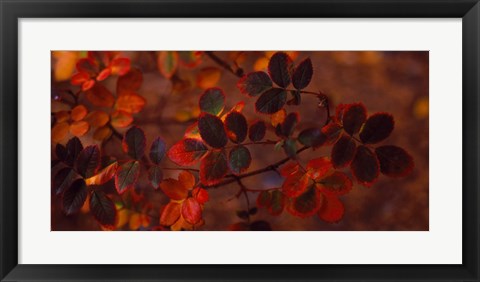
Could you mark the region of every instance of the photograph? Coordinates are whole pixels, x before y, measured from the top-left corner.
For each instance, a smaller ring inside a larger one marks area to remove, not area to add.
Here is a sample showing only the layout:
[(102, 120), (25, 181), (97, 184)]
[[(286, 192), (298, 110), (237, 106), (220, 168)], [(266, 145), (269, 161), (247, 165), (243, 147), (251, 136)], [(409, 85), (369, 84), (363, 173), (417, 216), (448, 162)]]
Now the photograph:
[(51, 160), (50, 231), (429, 231), (429, 50), (318, 51), (314, 50), (120, 50), (51, 50)]

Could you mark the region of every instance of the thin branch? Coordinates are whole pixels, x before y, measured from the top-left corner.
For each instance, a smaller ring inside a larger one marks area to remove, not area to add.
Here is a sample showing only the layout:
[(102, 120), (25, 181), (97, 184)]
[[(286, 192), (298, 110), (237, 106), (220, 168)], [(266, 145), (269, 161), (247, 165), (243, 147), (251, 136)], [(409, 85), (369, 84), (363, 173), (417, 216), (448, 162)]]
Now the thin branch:
[(222, 59), (216, 55), (215, 55), (213, 51), (205, 51), (205, 54), (209, 57), (215, 62), (226, 70), (230, 72), (236, 76), (240, 78), (243, 76), (243, 70), (241, 69), (237, 69), (237, 71), (234, 70), (231, 66), (231, 65), (226, 62)]

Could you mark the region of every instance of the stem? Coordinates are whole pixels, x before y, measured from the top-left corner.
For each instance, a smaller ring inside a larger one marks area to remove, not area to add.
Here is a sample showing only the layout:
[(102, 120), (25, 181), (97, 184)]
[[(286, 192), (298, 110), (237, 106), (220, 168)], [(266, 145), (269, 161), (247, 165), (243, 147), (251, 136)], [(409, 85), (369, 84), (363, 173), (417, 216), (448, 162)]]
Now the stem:
[(223, 147), (225, 148), (232, 148), (240, 145), (244, 146), (257, 145), (268, 145), (275, 144), (279, 141), (275, 141), (267, 140), (269, 141), (257, 142), (250, 142), (241, 144), (237, 144), (228, 146)]
[[(275, 171), (282, 165), (290, 160), (290, 158), (285, 158), (273, 164), (257, 170), (247, 173), (238, 175), (232, 179), (225, 180), (218, 183), (214, 185), (209, 185), (211, 186), (205, 185), (202, 187), (206, 188), (216, 188), (236, 182), (237, 182), (237, 179), (241, 179), (252, 176), (270, 171)], [(300, 153), (311, 147), (305, 146), (296, 151), (298, 155)]]
[(242, 77), (243, 70), (239, 69), (236, 71), (226, 62), (222, 59), (213, 53), (213, 51), (205, 51), (204, 53), (219, 65), (236, 76), (240, 78)]

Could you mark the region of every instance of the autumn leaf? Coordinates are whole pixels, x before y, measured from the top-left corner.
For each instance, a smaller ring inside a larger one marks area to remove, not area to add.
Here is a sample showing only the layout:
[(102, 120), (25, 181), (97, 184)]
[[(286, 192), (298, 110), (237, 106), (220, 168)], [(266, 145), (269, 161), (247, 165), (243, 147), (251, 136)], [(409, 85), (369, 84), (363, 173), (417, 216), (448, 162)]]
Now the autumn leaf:
[(228, 171), (228, 167), (227, 158), (223, 149), (218, 151), (210, 151), (201, 161), (200, 171), (199, 176), (200, 174), (200, 181), (205, 185), (214, 185), (220, 182), (222, 178), (226, 175)]
[(324, 195), (323, 202), (322, 206), (318, 213), (319, 218), (329, 223), (334, 223), (339, 221), (343, 218), (345, 210), (344, 207), (343, 203), (339, 200), (337, 196), (333, 195)]
[(151, 184), (154, 189), (158, 189), (160, 186), (160, 184), (163, 179), (163, 175), (162, 171), (160, 167), (156, 165), (154, 165), (150, 167), (148, 171), (148, 178)]
[(118, 163), (115, 161), (102, 169), (95, 175), (88, 178), (85, 181), (87, 185), (103, 185), (114, 177), (116, 172), (118, 168)]
[(244, 172), (248, 169), (250, 165), (252, 160), (250, 152), (246, 147), (242, 145), (238, 145), (231, 149), (228, 159), (229, 168), (233, 174), (238, 175)]
[(139, 69), (135, 68), (131, 68), (129, 72), (124, 75), (119, 77), (117, 81), (117, 94), (120, 98), (123, 94), (127, 93), (130, 93), (135, 92), (140, 88), (143, 82), (143, 77), (142, 73)]
[(144, 131), (137, 126), (133, 126), (126, 132), (123, 138), (122, 145), (123, 149), (128, 155), (134, 159), (139, 160), (144, 156), (145, 152), (146, 143), (146, 139)]
[(65, 167), (67, 168), (63, 168), (56, 173), (52, 182), (54, 190), (56, 195), (60, 195), (64, 190), (70, 186), (73, 181), (77, 178), (79, 178), (78, 174), (71, 168), (69, 167)]
[(133, 122), (133, 118), (131, 114), (127, 112), (116, 110), (118, 111), (114, 111), (111, 115), (111, 124), (113, 127), (120, 128), (124, 128), (128, 126)]
[(365, 106), (361, 103), (352, 104), (346, 105), (343, 111), (342, 120), (344, 129), (349, 135), (353, 135), (359, 132), (360, 129), (365, 121), (367, 116), (367, 112)]
[(179, 218), (181, 214), (182, 205), (178, 203), (174, 202), (169, 202), (164, 208), (161, 214), (160, 219), (160, 224), (166, 226), (170, 226), (174, 224)]
[(316, 148), (322, 146), (327, 140), (327, 136), (324, 134), (322, 132), (319, 128), (307, 128), (299, 133), (297, 140), (304, 146)]
[(83, 205), (87, 197), (87, 189), (85, 183), (83, 179), (77, 179), (63, 192), (62, 201), (62, 208), (66, 215), (71, 215), (79, 211)]
[(242, 143), (245, 139), (247, 134), (248, 128), (247, 120), (244, 115), (235, 111), (231, 111), (226, 117), (224, 123), (226, 132), (228, 137), (232, 142), (237, 143)]
[(137, 181), (140, 173), (139, 162), (137, 161), (127, 161), (126, 163), (118, 167), (115, 177), (115, 186), (119, 194), (122, 194), (129, 189), (132, 188)]
[(342, 135), (340, 139), (336, 142), (332, 149), (331, 153), (331, 157), (332, 163), (335, 168), (342, 168), (347, 166), (350, 164), (354, 157), (356, 149), (356, 144), (354, 140), (350, 136), (346, 135)]
[(162, 138), (158, 137), (151, 144), (149, 156), (151, 161), (155, 164), (159, 164), (165, 155), (166, 149), (166, 145)]
[(92, 103), (94, 106), (101, 107), (108, 107), (108, 108), (112, 107), (115, 101), (115, 97), (113, 95), (106, 87), (99, 83), (96, 83), (90, 90), (86, 91), (85, 97), (86, 97), (88, 101)]
[(242, 93), (247, 95), (253, 97), (257, 96), (272, 88), (272, 82), (268, 74), (262, 71), (253, 72), (243, 76), (238, 82), (237, 86)]
[(100, 165), (100, 151), (97, 145), (92, 145), (86, 147), (81, 151), (76, 160), (76, 169), (83, 177), (88, 178), (94, 175), (97, 171)]
[(278, 88), (273, 88), (269, 90), (260, 95), (255, 104), (255, 108), (257, 112), (265, 114), (273, 114), (281, 110), (284, 106), (286, 102), (287, 94), (285, 90)]
[(160, 52), (159, 53), (157, 63), (160, 73), (168, 79), (172, 77), (176, 70), (178, 66), (178, 56), (177, 52), (171, 51), (162, 51)]
[(293, 67), (291, 58), (284, 52), (276, 52), (270, 59), (268, 66), (268, 71), (271, 78), (278, 86), (285, 88), (290, 84), (291, 80), (291, 72)]
[(362, 145), (357, 148), (355, 156), (351, 164), (351, 169), (353, 174), (359, 183), (369, 188), (378, 178), (379, 172), (379, 163), (375, 154), (375, 153), (365, 146)]
[(290, 198), (287, 205), (287, 209), (292, 215), (297, 216), (302, 218), (309, 217), (317, 213), (320, 209), (322, 205), (323, 201), (323, 196), (313, 185), (308, 187), (304, 193), (295, 198)]
[(170, 160), (179, 165), (183, 166), (187, 166), (195, 164), (199, 160), (206, 154), (208, 150), (204, 143), (201, 140), (189, 138), (186, 138), (181, 140), (170, 148), (167, 154)]
[(266, 127), (265, 122), (261, 121), (254, 121), (250, 126), (248, 132), (248, 134), (250, 141), (254, 142), (258, 142), (262, 140), (265, 136), (266, 132)]
[(216, 86), (221, 77), (221, 70), (216, 67), (205, 67), (207, 68), (202, 68), (197, 75), (196, 82), (197, 86), (202, 89), (205, 89)]
[(200, 134), (203, 140), (209, 145), (214, 148), (220, 148), (224, 147), (227, 143), (227, 135), (225, 131), (223, 122), (220, 118), (214, 115), (206, 113), (202, 113), (198, 120), (198, 126)]
[(325, 194), (330, 194), (338, 196), (346, 194), (350, 192), (352, 188), (352, 183), (349, 177), (343, 172), (336, 171), (331, 174), (323, 178), (317, 182), (317, 188)]
[(369, 117), (362, 128), (359, 135), (362, 142), (368, 144), (374, 144), (384, 140), (390, 135), (393, 130), (394, 126), (394, 121), (393, 117), (389, 114), (385, 113), (378, 113)]
[(117, 219), (117, 214), (114, 203), (108, 198), (104, 192), (95, 188), (90, 197), (89, 208), (90, 206), (90, 211), (99, 224), (109, 229), (113, 229), (115, 227)]
[(82, 120), (86, 116), (88, 112), (87, 108), (83, 105), (78, 105), (72, 109), (71, 114), (71, 119), (74, 121), (78, 121)]
[(219, 115), (223, 110), (225, 106), (225, 95), (221, 89), (219, 88), (208, 88), (210, 89), (206, 89), (199, 99), (199, 106), (201, 111), (204, 112), (209, 113), (213, 115)]
[(303, 89), (307, 87), (311, 80), (313, 75), (313, 67), (310, 58), (307, 58), (298, 65), (295, 69), (292, 76), (292, 80), (293, 86), (297, 89)]
[(134, 114), (140, 112), (144, 108), (146, 101), (143, 97), (135, 93), (127, 93), (118, 97), (118, 98), (115, 104), (115, 109), (121, 111)]
[(378, 158), (380, 165), (380, 169), (383, 174), (392, 177), (404, 177), (408, 175), (413, 169), (414, 165), (413, 158), (403, 149), (399, 147), (389, 145), (391, 146), (383, 146), (375, 148), (375, 152)]
[(194, 225), (198, 223), (201, 220), (202, 216), (202, 210), (200, 205), (194, 198), (190, 197), (189, 196), (182, 204), (182, 215), (185, 220), (189, 223)]

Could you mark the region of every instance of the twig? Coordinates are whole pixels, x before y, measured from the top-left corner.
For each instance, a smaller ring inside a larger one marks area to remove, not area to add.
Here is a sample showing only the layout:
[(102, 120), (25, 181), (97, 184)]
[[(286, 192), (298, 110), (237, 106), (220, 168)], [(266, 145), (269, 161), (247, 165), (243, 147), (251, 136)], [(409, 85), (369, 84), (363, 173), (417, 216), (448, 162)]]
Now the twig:
[(233, 69), (229, 64), (213, 53), (213, 51), (205, 51), (205, 54), (209, 57), (219, 65), (236, 76), (240, 78), (243, 76), (243, 71), (240, 69), (236, 70), (238, 71), (233, 70)]

